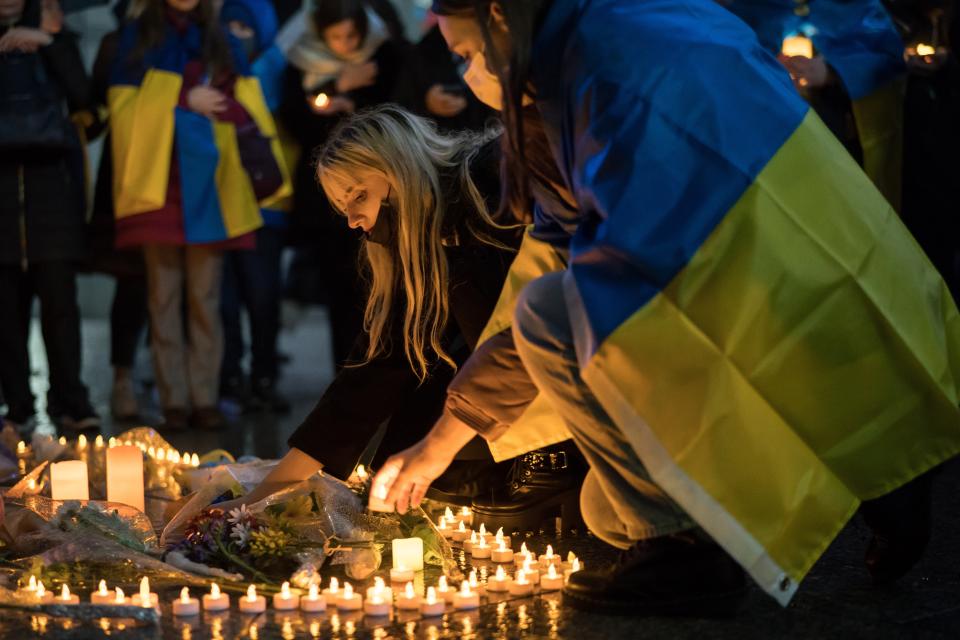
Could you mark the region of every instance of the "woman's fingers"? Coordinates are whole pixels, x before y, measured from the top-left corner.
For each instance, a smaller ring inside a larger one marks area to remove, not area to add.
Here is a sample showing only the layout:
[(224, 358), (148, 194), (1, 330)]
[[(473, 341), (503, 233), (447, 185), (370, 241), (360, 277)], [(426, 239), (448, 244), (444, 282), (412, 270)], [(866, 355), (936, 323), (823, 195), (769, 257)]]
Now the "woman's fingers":
[(422, 502), (429, 487), (427, 484), (415, 484), (411, 493), (410, 500), (410, 506), (414, 508), (419, 507)]

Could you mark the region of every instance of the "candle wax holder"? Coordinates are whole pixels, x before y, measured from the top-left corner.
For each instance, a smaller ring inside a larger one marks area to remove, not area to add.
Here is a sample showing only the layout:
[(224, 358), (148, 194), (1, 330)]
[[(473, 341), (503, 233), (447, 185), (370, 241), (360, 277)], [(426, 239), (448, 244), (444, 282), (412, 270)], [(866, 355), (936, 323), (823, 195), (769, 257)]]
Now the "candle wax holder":
[(491, 560), (495, 563), (512, 563), (514, 560), (514, 552), (509, 548), (496, 548), (491, 551)]
[(184, 587), (179, 598), (172, 601), (172, 611), (174, 616), (193, 616), (199, 614), (200, 606), (200, 602), (198, 599), (189, 597), (189, 593), (188, 588)]
[(493, 593), (495, 592), (500, 593), (509, 591), (509, 587), (512, 582), (512, 579), (508, 577), (498, 578), (496, 576), (488, 579), (486, 586), (487, 591)]
[(391, 603), (388, 601), (376, 595), (373, 599), (368, 598), (363, 604), (363, 610), (366, 615), (374, 617), (384, 617), (389, 615), (391, 611)]
[(228, 594), (220, 593), (218, 590), (212, 593), (204, 594), (202, 597), (202, 602), (204, 610), (209, 611), (222, 611), (230, 609), (230, 599)]
[(428, 595), (423, 601), (420, 606), (420, 613), (426, 617), (435, 617), (443, 615), (446, 608), (445, 600), (437, 598), (434, 588), (428, 588)]
[(402, 567), (397, 567), (390, 570), (390, 576), (391, 582), (398, 583), (404, 583), (413, 581), (415, 578), (415, 570)]
[(245, 596), (239, 599), (238, 604), (240, 611), (244, 613), (249, 613), (256, 614), (263, 613), (266, 609), (266, 601), (265, 597), (257, 594), (254, 586), (250, 585)]
[(475, 559), (490, 559), (492, 552), (492, 547), (486, 544), (478, 544), (472, 546), (471, 552), (471, 556)]
[(396, 605), (399, 610), (418, 610), (421, 602), (421, 597), (415, 593), (411, 582), (408, 582), (403, 592), (398, 594), (396, 600)]
[(464, 593), (463, 591), (457, 591), (454, 598), (454, 608), (460, 610), (468, 610), (480, 608), (480, 595), (475, 592)]
[(565, 581), (563, 576), (555, 572), (552, 573), (548, 572), (548, 573), (540, 577), (540, 588), (544, 591), (558, 591), (562, 589)]
[(510, 595), (517, 596), (528, 596), (533, 594), (533, 584), (523, 581), (513, 580), (508, 588)]
[(301, 598), (299, 595), (293, 594), (288, 594), (285, 598), (283, 593), (278, 593), (273, 595), (273, 608), (280, 611), (287, 611), (299, 608)]
[(54, 604), (77, 605), (80, 603), (78, 595), (71, 594), (68, 587), (64, 584), (64, 590), (54, 600)]
[(340, 593), (336, 601), (336, 606), (339, 611), (358, 611), (362, 609), (363, 605), (363, 600), (360, 595), (345, 587)]
[(319, 587), (315, 584), (311, 584), (309, 588), (308, 594), (300, 598), (300, 607), (302, 611), (309, 613), (316, 613), (326, 611), (326, 598), (319, 594)]

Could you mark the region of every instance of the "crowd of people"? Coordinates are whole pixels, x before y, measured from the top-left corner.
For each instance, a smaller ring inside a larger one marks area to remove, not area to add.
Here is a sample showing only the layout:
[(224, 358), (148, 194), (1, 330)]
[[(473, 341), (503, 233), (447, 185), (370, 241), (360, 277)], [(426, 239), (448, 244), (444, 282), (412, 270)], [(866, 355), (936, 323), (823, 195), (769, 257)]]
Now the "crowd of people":
[[(128, 421), (142, 414), (132, 370), (138, 346), (147, 335), (165, 431), (224, 428), (224, 402), (252, 411), (286, 412), (277, 346), (282, 298), (329, 309), (336, 376), (290, 439), (290, 451), (247, 500), (255, 500), (319, 470), (346, 480), (383, 424), (387, 427), (372, 460), (376, 499), (401, 511), (431, 494), (511, 528), (530, 528), (556, 514), (569, 526), (583, 518), (597, 537), (626, 552), (613, 570), (582, 573), (563, 593), (569, 603), (617, 612), (724, 611), (740, 600), (746, 573), (783, 603), (857, 505), (874, 531), (866, 565), (878, 582), (897, 578), (915, 563), (929, 536), (930, 470), (958, 452), (958, 248), (952, 226), (958, 184), (951, 174), (960, 134), (960, 71), (950, 46), (958, 24), (952, 1), (806, 0), (435, 0), (421, 34), (410, 42), (391, 0), (121, 0), (113, 6), (117, 28), (103, 38), (91, 71), (85, 68), (57, 0), (0, 0), (0, 384), (7, 422), (26, 434), (36, 420), (27, 343), (35, 297), (49, 365), (48, 416), (64, 430), (100, 427), (80, 372), (81, 335), (76, 280), (81, 271), (107, 272), (116, 282), (110, 320), (113, 417)], [(84, 146), (101, 135), (106, 141), (97, 171), (86, 167)]]

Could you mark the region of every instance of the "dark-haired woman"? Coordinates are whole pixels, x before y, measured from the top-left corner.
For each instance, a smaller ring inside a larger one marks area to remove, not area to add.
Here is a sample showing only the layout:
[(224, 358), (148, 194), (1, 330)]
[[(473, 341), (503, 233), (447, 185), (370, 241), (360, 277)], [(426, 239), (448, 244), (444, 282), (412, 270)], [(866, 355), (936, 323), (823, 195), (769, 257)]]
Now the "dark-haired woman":
[[(239, 42), (222, 32), (210, 0), (147, 0), (121, 30), (109, 88), (117, 248), (142, 246), (146, 268), (153, 358), (165, 425), (170, 430), (185, 428), (190, 421), (197, 428), (218, 428), (224, 424), (217, 403), (223, 344), (219, 307), (222, 253), (225, 248), (253, 248), (253, 231), (262, 225), (256, 192), (244, 168), (238, 136), (274, 136), (276, 131), (255, 78), (248, 75), (247, 62)], [(186, 300), (188, 335), (184, 336), (182, 311)], [(274, 194), (290, 188), (286, 182)]]
[[(437, 0), (433, 6), (450, 49), (470, 60), (471, 89), (502, 97), (514, 180), (527, 179), (521, 112), (525, 102), (536, 102), (558, 166), (577, 203), (577, 215), (566, 228), (569, 265), (530, 281), (516, 299), (512, 329), (477, 349), (449, 388), (447, 410), (424, 441), (388, 461), (374, 480), (372, 495), (402, 510), (419, 500), (460, 444), (479, 432), (494, 441), (511, 436), (530, 401), (543, 395), (562, 419), (591, 465), (580, 500), (588, 526), (602, 539), (625, 551), (615, 566), (574, 573), (564, 591), (564, 602), (592, 610), (636, 615), (731, 613), (744, 595), (742, 566), (772, 596), (785, 605), (816, 560), (864, 499), (874, 508), (890, 499), (902, 505), (897, 518), (871, 507), (868, 521), (875, 532), (866, 563), (876, 581), (895, 579), (916, 562), (928, 536), (927, 471), (960, 452), (960, 315), (945, 286), (877, 189), (793, 89), (789, 76), (744, 24), (711, 0), (531, 0), (527, 2)], [(494, 393), (473, 381), (478, 377), (503, 380)], [(561, 243), (565, 224), (554, 224), (553, 242)]]
[(339, 368), (347, 361), (351, 347), (361, 328), (363, 302), (356, 270), (359, 242), (342, 221), (329, 214), (330, 207), (317, 185), (310, 151), (323, 143), (331, 129), (347, 114), (390, 101), (404, 54), (404, 44), (391, 34), (390, 21), (361, 0), (318, 0), (306, 16), (305, 30), (288, 52), (289, 65), (284, 84), (282, 101), (277, 114), (287, 130), (293, 133), (304, 151), (294, 174), (294, 201), (288, 234), (297, 251), (289, 275), (287, 296), (302, 304), (327, 303), (331, 315), (335, 363)]

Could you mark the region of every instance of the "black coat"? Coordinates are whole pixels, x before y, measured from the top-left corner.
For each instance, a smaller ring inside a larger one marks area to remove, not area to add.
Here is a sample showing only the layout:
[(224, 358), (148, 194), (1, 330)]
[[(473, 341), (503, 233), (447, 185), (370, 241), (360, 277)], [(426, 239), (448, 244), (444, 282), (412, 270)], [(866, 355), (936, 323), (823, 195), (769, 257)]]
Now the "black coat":
[[(77, 138), (70, 148), (63, 150), (31, 150), (3, 154), (0, 158), (0, 265), (26, 265), (32, 262), (69, 261), (82, 259), (85, 247), (84, 236), (85, 211), (83, 175), (83, 151)], [(14, 64), (14, 56), (39, 55), (46, 78), (60, 101), (65, 104), (71, 114), (91, 109), (91, 88), (73, 34), (61, 33), (54, 37), (54, 42), (33, 55), (17, 52), (0, 54), (0, 65)]]
[[(341, 369), (315, 408), (289, 440), (289, 444), (305, 452), (324, 464), (325, 472), (343, 479), (349, 476), (372, 437), (384, 421), (390, 421), (375, 463), (413, 444), (425, 435), (442, 411), (447, 387), (454, 373), (449, 366), (440, 363), (434, 366), (422, 385), (404, 354), (398, 325), (395, 321), (391, 335), (394, 347), (388, 354), (361, 365)], [(495, 306), (515, 252), (479, 241), (463, 227), (462, 220), (477, 214), (456, 194), (450, 194), (448, 219), (459, 220), (454, 227), (459, 243), (445, 247), (449, 270), (448, 300), (450, 316), (444, 338), (445, 350), (461, 363), (473, 350)], [(496, 142), (489, 144), (476, 159), (472, 175), (480, 191), (492, 205), (499, 194), (499, 166), (497, 146)], [(497, 233), (497, 239), (508, 247), (519, 247), (522, 231), (518, 228)], [(360, 362), (367, 346), (366, 336), (361, 334), (353, 350)], [(455, 186), (455, 178), (447, 176), (444, 184)]]

